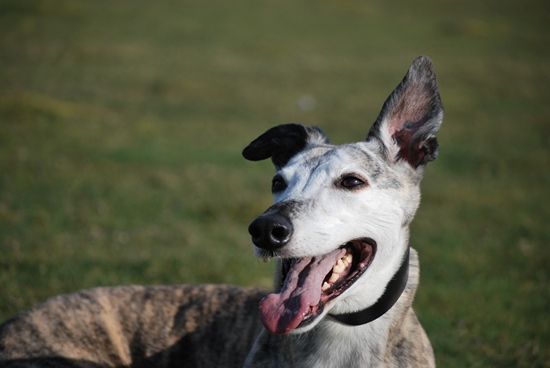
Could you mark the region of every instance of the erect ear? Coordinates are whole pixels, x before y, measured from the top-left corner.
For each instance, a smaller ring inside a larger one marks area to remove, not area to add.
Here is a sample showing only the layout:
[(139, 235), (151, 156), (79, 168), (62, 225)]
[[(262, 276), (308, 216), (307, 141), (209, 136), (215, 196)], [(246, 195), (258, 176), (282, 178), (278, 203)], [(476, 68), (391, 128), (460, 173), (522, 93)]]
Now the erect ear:
[(414, 60), (405, 77), (388, 98), (384, 104), (381, 112), (368, 134), (367, 141), (378, 140), (382, 153), (388, 161), (395, 162), (401, 159), (409, 163), (412, 167), (416, 168), (436, 158), (438, 153), (438, 142), (433, 134), (439, 130), (443, 117), (443, 108), (440, 97), (433, 65), (430, 59), (425, 56), (421, 56)]
[(298, 124), (286, 124), (276, 126), (268, 130), (253, 141), (244, 149), (242, 153), (245, 158), (252, 161), (257, 161), (266, 159), (270, 157), (278, 170), (286, 165), (291, 158), (310, 144), (328, 144), (329, 140), (319, 128), (315, 127), (305, 126)]

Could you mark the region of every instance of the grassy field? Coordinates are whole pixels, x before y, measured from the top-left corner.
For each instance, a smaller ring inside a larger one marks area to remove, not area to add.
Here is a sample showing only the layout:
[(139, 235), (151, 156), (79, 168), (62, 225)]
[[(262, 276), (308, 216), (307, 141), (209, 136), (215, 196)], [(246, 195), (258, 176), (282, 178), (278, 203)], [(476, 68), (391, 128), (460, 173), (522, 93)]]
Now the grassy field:
[(423, 201), (412, 230), (412, 244), (420, 253), (422, 275), (415, 308), (434, 346), (439, 367), (550, 367), (550, 92), (550, 7), (543, 1), (354, 1), (150, 1), (0, 0), (0, 321), (51, 296), (100, 285), (216, 282), (270, 287), (272, 266), (254, 259), (246, 225), (270, 204), (269, 186), (273, 170), (268, 162), (250, 163), (241, 158), (241, 149), (271, 125), (294, 121), (322, 127), (335, 143), (362, 140), (384, 101), (417, 55), (428, 54), (436, 65), (446, 116), (440, 135), (440, 158), (429, 165), (423, 185)]

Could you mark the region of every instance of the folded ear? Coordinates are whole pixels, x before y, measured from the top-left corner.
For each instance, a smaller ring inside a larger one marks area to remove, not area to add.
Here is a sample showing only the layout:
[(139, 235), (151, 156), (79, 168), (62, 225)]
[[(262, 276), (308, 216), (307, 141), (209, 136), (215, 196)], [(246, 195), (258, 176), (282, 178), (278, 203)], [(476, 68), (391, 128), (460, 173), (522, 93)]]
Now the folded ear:
[(438, 153), (438, 142), (433, 134), (438, 131), (443, 119), (443, 108), (439, 94), (435, 72), (431, 60), (425, 56), (421, 56), (414, 60), (405, 77), (388, 98), (384, 104), (380, 114), (370, 130), (366, 141), (377, 140), (383, 155), (389, 162), (395, 162), (402, 159), (409, 163), (412, 167), (416, 168), (436, 158)]
[(298, 124), (287, 124), (274, 127), (264, 133), (252, 142), (244, 149), (242, 153), (245, 158), (252, 161), (257, 161), (266, 159), (270, 157), (278, 170), (286, 165), (291, 158), (299, 152), (306, 148), (307, 145), (316, 144), (328, 144), (329, 140), (319, 128), (315, 127), (305, 126)]

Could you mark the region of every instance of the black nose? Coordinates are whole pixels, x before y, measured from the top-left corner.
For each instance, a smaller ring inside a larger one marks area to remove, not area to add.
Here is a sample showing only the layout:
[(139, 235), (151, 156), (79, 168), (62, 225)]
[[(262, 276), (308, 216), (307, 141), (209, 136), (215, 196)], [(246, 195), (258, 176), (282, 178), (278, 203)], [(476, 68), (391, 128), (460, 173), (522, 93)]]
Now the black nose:
[(291, 237), (293, 230), (292, 224), (285, 217), (274, 214), (264, 214), (255, 219), (249, 226), (248, 230), (252, 238), (253, 243), (258, 247), (267, 250), (275, 250), (280, 248), (287, 244)]

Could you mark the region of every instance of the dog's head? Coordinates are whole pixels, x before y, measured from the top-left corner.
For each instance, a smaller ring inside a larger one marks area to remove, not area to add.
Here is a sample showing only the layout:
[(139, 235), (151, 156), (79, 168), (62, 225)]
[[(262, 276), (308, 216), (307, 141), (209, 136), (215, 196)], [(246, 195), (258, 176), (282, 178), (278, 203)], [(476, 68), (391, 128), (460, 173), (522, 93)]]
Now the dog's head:
[(279, 293), (268, 296), (261, 303), (261, 314), (265, 327), (273, 333), (285, 333), (295, 330), (304, 331), (314, 326), (330, 309), (332, 313), (346, 313), (361, 310), (375, 303), (400, 265), (408, 246), (408, 227), (418, 207), (420, 199), (419, 185), (426, 164), (437, 157), (438, 145), (434, 134), (442, 124), (443, 112), (432, 63), (428, 57), (419, 57), (414, 61), (405, 77), (386, 101), (379, 116), (369, 131), (366, 141), (338, 146), (332, 145), (320, 129), (296, 124), (281, 125), (270, 129), (255, 140), (243, 151), (244, 157), (253, 161), (271, 158), (277, 170), (272, 182), (272, 190), (275, 203), (251, 223), (249, 229), (258, 257), (279, 257), (282, 261)]

